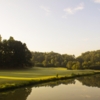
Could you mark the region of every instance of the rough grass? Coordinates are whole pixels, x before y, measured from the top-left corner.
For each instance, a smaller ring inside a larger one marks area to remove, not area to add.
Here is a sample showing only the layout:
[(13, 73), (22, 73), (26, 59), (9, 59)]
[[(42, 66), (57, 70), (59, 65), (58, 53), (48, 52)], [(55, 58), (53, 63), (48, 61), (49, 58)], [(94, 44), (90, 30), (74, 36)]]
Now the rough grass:
[(34, 67), (34, 68), (26, 70), (0, 70), (0, 89), (6, 89), (6, 87), (10, 88), (11, 87), (19, 86), (20, 84), (20, 87), (23, 83), (23, 85), (32, 83), (32, 85), (35, 81), (35, 83), (38, 82), (36, 83), (41, 82), (43, 82), (44, 79), (44, 81), (48, 80), (47, 81), (51, 80), (55, 80), (59, 78), (59, 79), (61, 78), (70, 77), (74, 77), (76, 75), (82, 75), (86, 74), (84, 75), (92, 74), (96, 71), (92, 70), (68, 70), (65, 68), (46, 68)]

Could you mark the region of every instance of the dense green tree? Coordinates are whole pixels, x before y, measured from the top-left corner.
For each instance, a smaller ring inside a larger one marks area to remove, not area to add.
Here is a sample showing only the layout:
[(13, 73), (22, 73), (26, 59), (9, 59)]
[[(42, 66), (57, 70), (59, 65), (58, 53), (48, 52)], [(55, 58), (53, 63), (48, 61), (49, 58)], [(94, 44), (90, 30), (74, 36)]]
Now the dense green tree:
[(79, 56), (78, 56), (76, 59), (74, 55), (62, 54), (62, 55), (58, 53), (52, 52), (46, 52), (48, 53), (44, 52), (45, 53), (41, 52), (43, 53), (39, 52), (32, 52), (32, 61), (35, 65), (49, 67), (60, 67), (58, 66), (63, 67), (67, 67), (69, 69), (100, 69), (100, 50), (96, 50), (98, 51), (90, 51), (83, 53)]
[(67, 66), (66, 64), (67, 69), (72, 69), (73, 63), (72, 61), (68, 61)]
[(48, 61), (46, 60), (43, 61), (43, 65), (44, 67), (48, 66)]
[(71, 60), (73, 60), (71, 61), (75, 60), (74, 56), (73, 55), (69, 55), (65, 54), (62, 55), (58, 53), (52, 52), (46, 52), (48, 53), (44, 52), (46, 53), (36, 52), (32, 52), (32, 62), (35, 63), (33, 64), (37, 66), (37, 63), (39, 65), (43, 64), (44, 67), (61, 67), (59, 66), (64, 67), (66, 67), (67, 62)]
[(20, 41), (14, 40), (13, 36), (12, 38), (11, 36), (8, 40), (4, 40), (1, 42), (0, 43), (0, 68), (4, 68), (2, 69), (9, 68), (7, 69), (12, 68), (22, 68), (27, 66), (31, 66), (31, 62), (32, 54), (31, 53), (28, 49), (25, 43), (23, 43)]
[(81, 65), (79, 61), (74, 61), (73, 64), (72, 68), (73, 70), (76, 69), (81, 69)]
[(82, 54), (82, 55), (76, 58), (80, 63), (81, 64), (83, 69), (100, 69), (100, 50), (96, 50), (98, 51), (90, 51), (83, 53)]
[(55, 63), (56, 68), (57, 66), (58, 68), (60, 64), (57, 60)]

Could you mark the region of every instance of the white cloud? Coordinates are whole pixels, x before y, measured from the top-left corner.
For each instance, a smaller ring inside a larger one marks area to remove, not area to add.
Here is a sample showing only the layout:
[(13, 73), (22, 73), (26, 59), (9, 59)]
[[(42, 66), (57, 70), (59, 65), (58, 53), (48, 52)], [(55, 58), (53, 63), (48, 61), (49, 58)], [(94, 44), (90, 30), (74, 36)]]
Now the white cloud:
[(40, 6), (40, 8), (44, 10), (46, 13), (46, 15), (50, 15), (51, 12), (49, 8), (44, 6)]
[(71, 8), (65, 8), (64, 11), (69, 14), (73, 14), (74, 12), (75, 11)]
[(65, 15), (61, 17), (66, 18), (69, 13), (70, 15), (74, 14), (79, 11), (84, 9), (84, 5), (85, 4), (81, 3), (76, 7), (74, 8), (68, 7), (70, 8), (66, 8), (64, 9)]
[(94, 0), (95, 3), (100, 3), (100, 0)]
[(84, 9), (84, 4), (82, 2), (80, 5), (73, 9), (76, 11)]

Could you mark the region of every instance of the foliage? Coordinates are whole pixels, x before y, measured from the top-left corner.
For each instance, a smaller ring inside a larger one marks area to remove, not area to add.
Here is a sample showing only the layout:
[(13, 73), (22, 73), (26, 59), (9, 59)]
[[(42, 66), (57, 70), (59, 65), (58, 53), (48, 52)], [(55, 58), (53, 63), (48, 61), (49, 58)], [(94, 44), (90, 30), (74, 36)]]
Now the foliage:
[(100, 50), (96, 50), (98, 51), (90, 51), (83, 53), (82, 54), (82, 55), (76, 58), (80, 63), (83, 69), (100, 69)]
[(29, 66), (27, 67), (32, 67), (33, 65), (39, 67), (64, 67), (71, 70), (82, 69), (98, 69), (96, 70), (100, 69), (100, 50), (94, 51), (88, 51), (84, 53), (83, 52), (80, 56), (76, 57), (74, 55), (62, 54), (57, 53), (52, 51), (50, 52), (30, 52), (27, 47), (25, 43), (23, 43), (20, 41), (15, 40), (13, 37), (10, 37), (7, 41), (6, 39), (2, 40), (1, 34), (0, 36), (0, 68), (6, 69), (7, 67), (7, 69), (14, 68), (14, 69), (17, 68), (23, 68)]
[(11, 36), (8, 40), (4, 40), (0, 42), (0, 69), (10, 69), (14, 68), (12, 69), (27, 67), (25, 66), (30, 66), (31, 64), (31, 57), (32, 57), (31, 53), (28, 49), (25, 43), (23, 43), (20, 41), (14, 40), (13, 36), (12, 38)]
[(60, 67), (58, 66), (63, 67), (67, 67), (65, 68), (73, 70), (80, 69), (100, 69), (100, 50), (96, 50), (98, 51), (93, 51), (82, 53), (82, 55), (76, 58), (75, 57), (74, 55), (62, 54), (56, 53), (52, 51), (52, 52), (45, 53), (41, 52), (32, 52), (32, 59), (31, 61), (36, 65), (34, 66), (47, 67)]
[(31, 60), (34, 64), (34, 66), (41, 67), (66, 67), (67, 62), (70, 61), (75, 61), (75, 57), (72, 55), (62, 54), (62, 55), (58, 53), (52, 52), (46, 52), (48, 53), (44, 52), (45, 53), (41, 52), (32, 52), (32, 60)]

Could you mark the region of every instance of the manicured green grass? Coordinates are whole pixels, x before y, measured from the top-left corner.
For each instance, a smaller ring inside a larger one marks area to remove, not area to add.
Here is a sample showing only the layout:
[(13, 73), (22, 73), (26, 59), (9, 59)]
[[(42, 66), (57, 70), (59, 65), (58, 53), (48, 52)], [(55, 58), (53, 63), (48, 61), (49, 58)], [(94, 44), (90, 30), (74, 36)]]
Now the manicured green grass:
[(33, 67), (35, 68), (24, 70), (0, 70), (0, 88), (4, 88), (12, 85), (13, 86), (16, 84), (24, 84), (26, 82), (30, 81), (34, 81), (45, 80), (52, 79), (54, 80), (56, 78), (66, 77), (70, 77), (76, 75), (91, 74), (92, 74), (96, 71), (92, 70), (68, 70), (65, 68), (59, 68), (61, 67), (57, 68), (47, 68)]
[[(56, 74), (63, 76), (67, 75), (71, 75), (72, 73), (77, 74), (91, 73), (95, 71), (91, 70), (68, 70), (65, 68), (42, 68), (36, 67), (31, 69), (25, 70), (14, 70), (8, 71), (10, 70), (3, 71), (5, 70), (0, 71), (0, 79), (7, 79), (20, 80), (25, 80), (34, 79), (38, 79), (46, 77), (49, 77), (56, 76)], [(1, 83), (2, 80), (0, 80)]]

